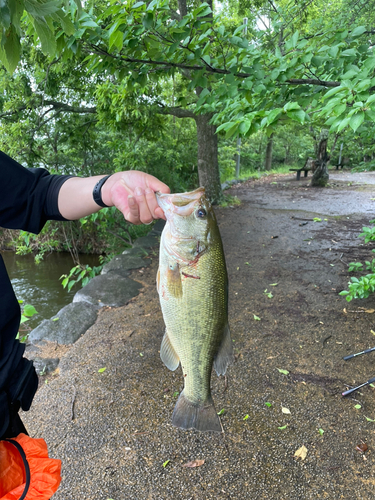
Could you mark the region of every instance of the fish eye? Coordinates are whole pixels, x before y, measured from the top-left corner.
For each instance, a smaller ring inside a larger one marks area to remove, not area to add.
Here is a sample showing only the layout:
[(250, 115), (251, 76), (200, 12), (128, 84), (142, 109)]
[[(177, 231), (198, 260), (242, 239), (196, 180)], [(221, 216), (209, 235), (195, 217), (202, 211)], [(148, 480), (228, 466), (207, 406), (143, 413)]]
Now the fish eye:
[(204, 218), (207, 214), (206, 210), (203, 208), (199, 208), (196, 213), (197, 217), (202, 218)]

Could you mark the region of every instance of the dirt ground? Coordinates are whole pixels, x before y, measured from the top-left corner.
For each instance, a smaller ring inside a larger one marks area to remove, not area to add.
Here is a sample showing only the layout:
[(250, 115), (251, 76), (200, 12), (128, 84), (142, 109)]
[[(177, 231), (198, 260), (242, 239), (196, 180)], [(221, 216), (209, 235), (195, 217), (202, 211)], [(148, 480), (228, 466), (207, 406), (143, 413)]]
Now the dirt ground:
[[(152, 266), (132, 273), (132, 277), (144, 284), (143, 292), (123, 308), (102, 310), (96, 323), (63, 357), (57, 374), (45, 377), (31, 410), (23, 415), (30, 434), (48, 441), (50, 455), (63, 461), (63, 480), (54, 500), (144, 500), (269, 499), (273, 500), (326, 499), (373, 499), (375, 483), (375, 388), (367, 386), (344, 399), (341, 392), (375, 376), (375, 352), (347, 361), (342, 356), (375, 346), (375, 312), (374, 297), (348, 304), (338, 293), (348, 287), (348, 262), (372, 259), (371, 244), (364, 246), (357, 236), (374, 216), (375, 196), (375, 174), (362, 174), (357, 177), (345, 172), (331, 172), (329, 189), (311, 189), (308, 178), (297, 181), (293, 175), (275, 176), (234, 186), (229, 192), (242, 200), (240, 205), (216, 210), (226, 255), (230, 287), (229, 321), (237, 360), (228, 370), (227, 378), (212, 376), (213, 397), (225, 431), (221, 434), (178, 430), (170, 424), (177, 393), (182, 387), (181, 371), (171, 372), (161, 363), (158, 352), (163, 333), (163, 322), (155, 287), (157, 252), (150, 254)], [(191, 460), (204, 460), (204, 464), (194, 468), (182, 467)], [(293, 456), (304, 445), (308, 453), (304, 460)], [(356, 448), (364, 443), (368, 449), (364, 453)], [(312, 222), (313, 217), (320, 217), (322, 222)]]

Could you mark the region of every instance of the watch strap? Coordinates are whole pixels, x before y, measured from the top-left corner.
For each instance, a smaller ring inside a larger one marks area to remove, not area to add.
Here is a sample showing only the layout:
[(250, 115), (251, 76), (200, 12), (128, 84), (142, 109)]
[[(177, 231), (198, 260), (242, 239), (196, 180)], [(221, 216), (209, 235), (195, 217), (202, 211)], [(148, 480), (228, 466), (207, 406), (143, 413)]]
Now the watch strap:
[(98, 181), (95, 186), (93, 190), (93, 198), (96, 204), (97, 204), (102, 207), (107, 207), (109, 206), (105, 204), (102, 199), (101, 191), (102, 187), (107, 180), (111, 175), (107, 175)]

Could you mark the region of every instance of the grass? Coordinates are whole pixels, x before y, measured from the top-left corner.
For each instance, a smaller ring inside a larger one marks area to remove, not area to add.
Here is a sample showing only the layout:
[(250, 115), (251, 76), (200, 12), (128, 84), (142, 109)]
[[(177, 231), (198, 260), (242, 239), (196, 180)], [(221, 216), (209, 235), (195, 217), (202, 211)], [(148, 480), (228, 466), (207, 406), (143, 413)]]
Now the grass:
[[(256, 170), (250, 169), (241, 171), (239, 177), (236, 179), (244, 181), (253, 178), (258, 179), (264, 176), (270, 176), (268, 175), (288, 173), (290, 168), (298, 168), (294, 165), (284, 165), (279, 167), (266, 171), (258, 169)], [(221, 183), (235, 179), (234, 173), (231, 175), (227, 175), (221, 178)]]

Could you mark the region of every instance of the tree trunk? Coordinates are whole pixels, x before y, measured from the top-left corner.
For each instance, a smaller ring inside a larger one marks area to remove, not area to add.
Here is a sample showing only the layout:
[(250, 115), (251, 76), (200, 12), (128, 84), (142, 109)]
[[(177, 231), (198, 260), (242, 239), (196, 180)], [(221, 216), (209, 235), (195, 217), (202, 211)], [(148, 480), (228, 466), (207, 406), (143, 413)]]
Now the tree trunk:
[(212, 114), (205, 114), (203, 115), (196, 115), (195, 119), (197, 127), (198, 155), (198, 163), (199, 185), (206, 188), (206, 193), (211, 202), (215, 204), (220, 202), (222, 195), (218, 162), (218, 139), (215, 133), (216, 127), (209, 124)]
[(311, 183), (311, 187), (326, 187), (328, 183), (329, 177), (327, 163), (329, 160), (329, 155), (327, 154), (328, 130), (322, 130), (320, 137), (320, 140), (318, 148), (318, 158), (316, 161), (316, 169), (313, 175)]
[(265, 163), (265, 169), (266, 171), (271, 170), (272, 166), (272, 159), (273, 139), (273, 132), (269, 137), (266, 148)]

